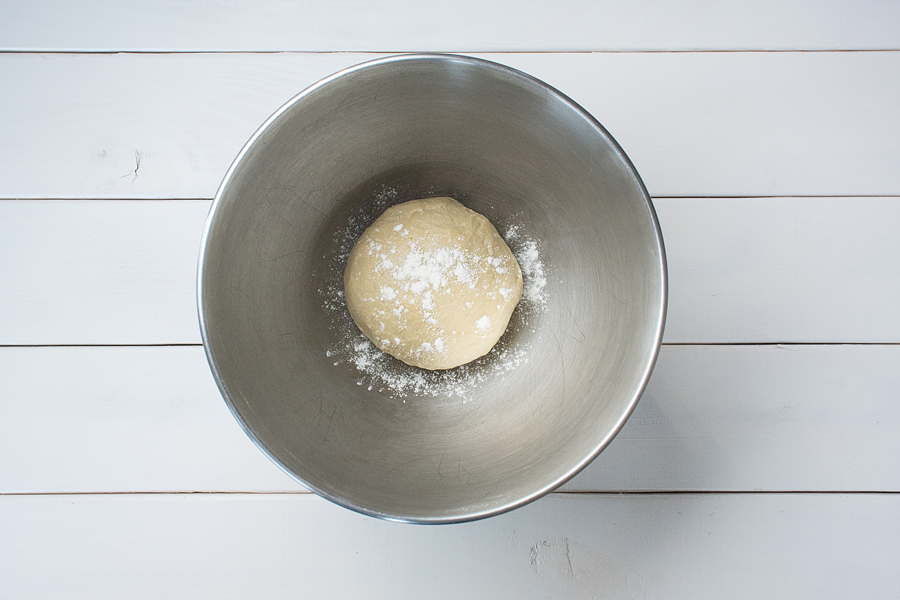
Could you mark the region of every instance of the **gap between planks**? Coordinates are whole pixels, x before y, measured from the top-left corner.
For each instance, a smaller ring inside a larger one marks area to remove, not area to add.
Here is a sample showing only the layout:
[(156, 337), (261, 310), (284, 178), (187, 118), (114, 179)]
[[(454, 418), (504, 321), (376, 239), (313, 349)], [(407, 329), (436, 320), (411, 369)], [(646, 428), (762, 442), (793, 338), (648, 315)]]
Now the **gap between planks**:
[[(660, 346), (772, 346), (776, 347), (799, 346), (899, 346), (900, 342), (803, 342), (764, 341), (762, 342), (662, 342)], [(136, 348), (159, 347), (203, 347), (203, 343), (149, 343), (147, 344), (0, 344), (0, 348)]]
[(305, 55), (363, 55), (382, 54), (387, 55), (410, 54), (491, 54), (495, 55), (552, 54), (584, 55), (589, 54), (736, 54), (759, 53), (883, 53), (899, 52), (900, 48), (879, 48), (875, 49), (853, 48), (826, 49), (822, 48), (796, 49), (704, 49), (676, 49), (672, 50), (650, 49), (610, 50), (503, 50), (461, 49), (447, 52), (398, 50), (354, 50), (350, 51), (336, 50), (310, 51), (275, 50), (84, 50), (0, 49), (0, 55), (11, 54), (64, 55), (181, 55), (192, 54), (277, 55), (282, 54)]
[[(879, 491), (875, 490), (635, 490), (613, 491), (571, 491), (561, 490), (548, 493), (548, 495), (562, 495), (621, 496), (625, 495), (644, 496), (675, 495), (679, 496), (692, 495), (900, 495), (900, 491), (894, 490)], [(11, 496), (96, 496), (141, 495), (163, 496), (168, 495), (253, 495), (257, 496), (280, 495), (316, 495), (311, 490), (279, 491), (197, 491), (173, 490), (171, 491), (117, 491), (81, 492), (0, 492), (0, 497)]]
[[(744, 199), (749, 200), (757, 199), (761, 200), (774, 199), (848, 199), (869, 198), (873, 199), (882, 198), (900, 198), (900, 194), (836, 194), (830, 195), (812, 194), (758, 195), (685, 195), (673, 196), (659, 195), (651, 197), (651, 200), (691, 200), (695, 199), (728, 201)], [(0, 201), (53, 202), (63, 201), (106, 202), (213, 202), (215, 198), (102, 198), (80, 197), (0, 197)]]

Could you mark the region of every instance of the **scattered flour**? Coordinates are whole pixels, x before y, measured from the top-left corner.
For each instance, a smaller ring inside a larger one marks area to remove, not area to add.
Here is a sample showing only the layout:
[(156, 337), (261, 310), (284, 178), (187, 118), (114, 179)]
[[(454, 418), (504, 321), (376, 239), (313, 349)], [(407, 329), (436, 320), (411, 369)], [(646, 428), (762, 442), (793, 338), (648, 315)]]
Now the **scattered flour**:
[(504, 238), (514, 253), (522, 271), (524, 284), (523, 295), (523, 301), (529, 302), (545, 306), (546, 298), (544, 290), (547, 283), (544, 266), (539, 253), (536, 241), (522, 235), (519, 226), (511, 226), (507, 230)]
[[(366, 227), (389, 206), (400, 202), (399, 193), (392, 188), (384, 188), (370, 208), (351, 217), (346, 228), (336, 233), (334, 238), (336, 250), (330, 260), (326, 285), (319, 290), (324, 298), (324, 307), (331, 317), (336, 341), (326, 353), (336, 367), (342, 364), (352, 364), (360, 375), (356, 384), (398, 398), (413, 396), (459, 398), (464, 403), (472, 399), (482, 383), (498, 379), (528, 361), (525, 342), (509, 340), (511, 336), (504, 336), (487, 355), (454, 369), (429, 371), (405, 364), (378, 349), (356, 326), (350, 316), (343, 293), (343, 272), (350, 252)], [(508, 226), (503, 238), (515, 256), (522, 271), (524, 288), (522, 296), (508, 328), (533, 330), (533, 320), (546, 309), (547, 291), (547, 274), (540, 255), (538, 243), (527, 235), (521, 225)], [(420, 284), (424, 289), (433, 283), (434, 271), (412, 256), (401, 265), (390, 263), (383, 266), (408, 276), (409, 286)], [(378, 290), (384, 299), (389, 300), (396, 296), (397, 290), (388, 285)], [(475, 324), (484, 329), (491, 325), (486, 315)], [(440, 351), (445, 341), (438, 337), (433, 346)], [(452, 263), (456, 257), (440, 257)], [(500, 289), (500, 294), (507, 295), (511, 290)], [(466, 273), (454, 273), (462, 280)]]

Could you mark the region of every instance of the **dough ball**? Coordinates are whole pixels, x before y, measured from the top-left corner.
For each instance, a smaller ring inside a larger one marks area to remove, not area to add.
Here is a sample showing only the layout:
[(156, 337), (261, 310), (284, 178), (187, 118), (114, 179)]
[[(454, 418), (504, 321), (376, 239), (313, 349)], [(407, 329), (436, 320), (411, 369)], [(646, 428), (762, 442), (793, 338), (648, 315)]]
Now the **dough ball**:
[(432, 370), (452, 368), (469, 362), (489, 352), (505, 331), (512, 313), (522, 295), (523, 283), (520, 267), (509, 248), (489, 220), (451, 198), (442, 197), (409, 201), (389, 208), (365, 231), (352, 250), (344, 275), (345, 297), (352, 317), (359, 328), (377, 347), (408, 364)]

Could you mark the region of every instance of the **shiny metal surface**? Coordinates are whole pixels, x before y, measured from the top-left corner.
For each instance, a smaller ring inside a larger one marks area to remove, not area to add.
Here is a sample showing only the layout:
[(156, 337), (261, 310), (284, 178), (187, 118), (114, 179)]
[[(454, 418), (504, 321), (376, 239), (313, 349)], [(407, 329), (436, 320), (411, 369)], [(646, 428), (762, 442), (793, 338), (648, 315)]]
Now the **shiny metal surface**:
[[(296, 96), (261, 127), (234, 162), (217, 194), (205, 231), (198, 275), (199, 312), (204, 343), (213, 373), (229, 407), (248, 434), (277, 464), (316, 492), (346, 507), (377, 517), (420, 523), (460, 522), (497, 514), (531, 501), (559, 486), (589, 463), (619, 431), (641, 395), (657, 356), (665, 319), (666, 272), (663, 242), (649, 196), (629, 160), (600, 124), (569, 99), (534, 78), (493, 63), (458, 56), (416, 55), (382, 59), (340, 72)], [(527, 349), (528, 360), (509, 373), (479, 384), (474, 399), (411, 397), (402, 400), (359, 385), (354, 365), (335, 365), (326, 354), (336, 335), (321, 293), (335, 250), (336, 233), (386, 186), (402, 191), (396, 202), (427, 196), (450, 195), (499, 224), (519, 222), (538, 243), (548, 274), (546, 307), (507, 332)]]

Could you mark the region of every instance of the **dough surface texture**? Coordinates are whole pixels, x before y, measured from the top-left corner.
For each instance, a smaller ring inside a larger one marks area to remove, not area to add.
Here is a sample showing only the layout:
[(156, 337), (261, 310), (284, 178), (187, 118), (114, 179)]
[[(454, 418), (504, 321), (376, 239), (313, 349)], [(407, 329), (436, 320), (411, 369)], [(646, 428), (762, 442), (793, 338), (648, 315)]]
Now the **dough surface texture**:
[(351, 251), (344, 275), (345, 296), (351, 316), (359, 328), (377, 347), (408, 364), (432, 370), (452, 368), (469, 362), (489, 352), (503, 334), (522, 294), (523, 282), (521, 270), (512, 252), (488, 220), (451, 198), (442, 197), (409, 201), (389, 208), (365, 231)]

